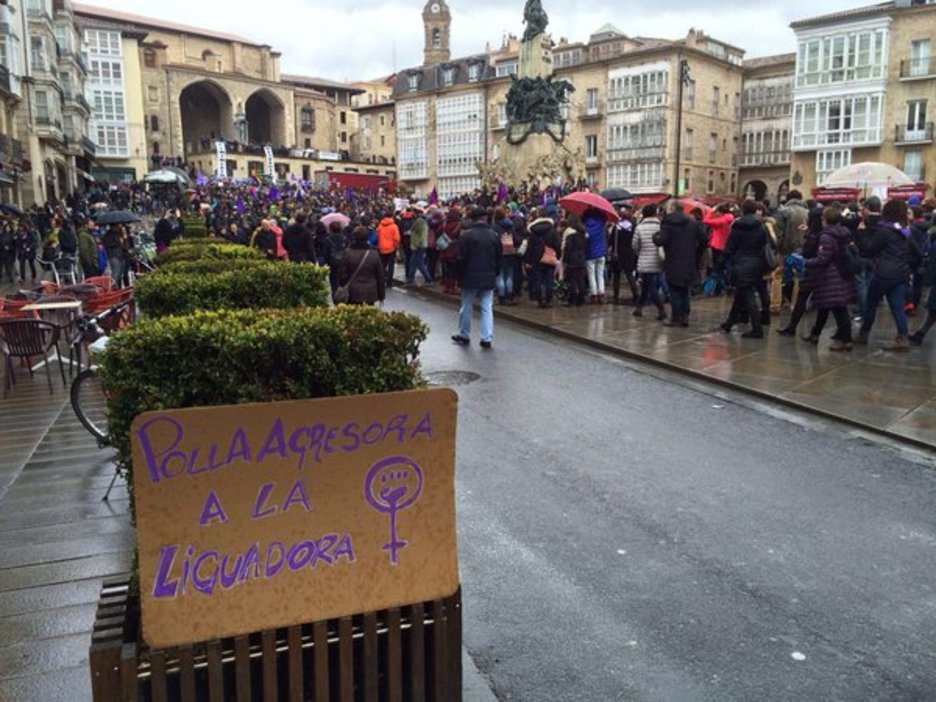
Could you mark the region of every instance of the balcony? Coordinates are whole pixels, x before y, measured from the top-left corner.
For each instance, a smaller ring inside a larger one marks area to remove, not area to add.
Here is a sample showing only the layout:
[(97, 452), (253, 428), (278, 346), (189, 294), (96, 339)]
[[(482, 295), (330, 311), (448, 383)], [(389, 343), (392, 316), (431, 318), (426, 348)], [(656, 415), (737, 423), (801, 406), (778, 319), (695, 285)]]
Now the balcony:
[(922, 129), (909, 129), (904, 125), (898, 125), (895, 130), (895, 144), (900, 145), (912, 145), (931, 144), (934, 139), (934, 123), (930, 122), (924, 125)]
[(82, 147), (84, 151), (88, 156), (93, 158), (96, 154), (96, 144), (86, 136), (83, 136), (80, 141)]
[(27, 7), (27, 16), (30, 21), (45, 21), (52, 25), (53, 23), (53, 19), (44, 6), (40, 7)]
[(751, 151), (740, 154), (740, 167), (757, 167), (788, 166), (791, 159), (790, 150), (782, 150), (760, 151)]
[(595, 155), (593, 156), (589, 156), (585, 158), (586, 169), (593, 169), (600, 168), (602, 164), (602, 160), (600, 155)]
[(936, 57), (928, 56), (914, 59), (900, 60), (900, 72), (899, 76), (901, 80), (921, 80), (936, 77)]
[(619, 163), (640, 160), (651, 160), (656, 161), (665, 159), (666, 146), (662, 145), (654, 145), (652, 146), (631, 146), (620, 148), (609, 148), (607, 154), (607, 159), (609, 163)]
[(603, 112), (601, 101), (596, 101), (594, 102), (583, 105), (580, 110), (580, 119), (584, 120), (601, 119)]
[(63, 141), (62, 123), (60, 119), (51, 117), (47, 115), (36, 115), (35, 120), (36, 132), (40, 139), (47, 139), (57, 141)]

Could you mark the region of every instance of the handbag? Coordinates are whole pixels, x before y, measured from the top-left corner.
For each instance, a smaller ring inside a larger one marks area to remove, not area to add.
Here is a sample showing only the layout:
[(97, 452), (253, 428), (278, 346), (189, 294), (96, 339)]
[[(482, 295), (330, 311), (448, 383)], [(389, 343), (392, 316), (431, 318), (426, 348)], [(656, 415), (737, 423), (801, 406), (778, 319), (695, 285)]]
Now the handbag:
[(554, 266), (558, 263), (558, 258), (555, 250), (549, 246), (545, 246), (544, 251), (540, 259), (539, 263), (543, 265)]
[(768, 236), (767, 240), (764, 246), (763, 252), (766, 266), (768, 271), (772, 271), (776, 269), (778, 265), (778, 260), (777, 253), (773, 246), (772, 242)]
[(348, 302), (349, 296), (349, 290), (350, 286), (353, 282), (362, 268), (364, 263), (371, 251), (367, 250), (346, 284), (338, 287), (333, 295), (334, 304), (342, 304)]
[(451, 243), (451, 239), (447, 234), (443, 232), (436, 240), (436, 246), (437, 250), (441, 251), (445, 251), (449, 247)]
[(515, 249), (513, 235), (508, 232), (500, 234), (500, 240), (502, 248), (502, 255), (511, 255), (515, 253)]

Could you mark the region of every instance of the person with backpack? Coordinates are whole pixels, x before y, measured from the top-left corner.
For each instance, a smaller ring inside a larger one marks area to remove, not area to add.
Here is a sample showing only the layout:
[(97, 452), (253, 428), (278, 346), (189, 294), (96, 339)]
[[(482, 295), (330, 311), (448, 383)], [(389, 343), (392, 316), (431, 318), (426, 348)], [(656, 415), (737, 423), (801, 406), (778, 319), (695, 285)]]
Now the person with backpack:
[(816, 345), (830, 314), (834, 317), (837, 326), (829, 350), (834, 352), (851, 351), (853, 346), (851, 323), (847, 307), (856, 300), (856, 291), (853, 264), (849, 262), (849, 245), (852, 240), (851, 232), (841, 224), (841, 209), (833, 204), (823, 209), (823, 228), (820, 234), (817, 255), (804, 262), (814, 281), (813, 292), (814, 303), (818, 311), (815, 322), (809, 334), (802, 339)]
[[(791, 190), (783, 206), (778, 209), (774, 216), (777, 238), (778, 249), (781, 261), (785, 261), (788, 256), (801, 251), (809, 226), (811, 211), (802, 200), (802, 194), (797, 190)], [(771, 282), (770, 312), (775, 314), (779, 312), (783, 302), (792, 302), (792, 283), (784, 284), (782, 270), (774, 271)], [(815, 209), (812, 214), (816, 221), (815, 231), (821, 230), (821, 210)]]
[(908, 215), (906, 202), (902, 200), (890, 200), (882, 207), (880, 219), (875, 227), (859, 232), (858, 246), (863, 255), (874, 258), (874, 265), (868, 288), (867, 306), (855, 344), (867, 345), (869, 333), (874, 325), (877, 308), (882, 299), (886, 298), (897, 327), (897, 335), (894, 342), (885, 346), (886, 350), (904, 352), (909, 350), (907, 317), (904, 309), (907, 285), (911, 271), (911, 259), (922, 257), (922, 252), (915, 251), (916, 244), (906, 228)]
[(409, 229), (409, 240), (410, 252), (406, 267), (406, 285), (415, 285), (416, 273), (421, 273), (425, 285), (433, 284), (433, 277), (426, 264), (426, 253), (429, 241), (429, 228), (427, 219), (421, 212), (417, 212), (413, 216)]
[(340, 222), (332, 221), (329, 225), (328, 234), (323, 243), (323, 254), (329, 268), (329, 281), (333, 296), (339, 285), (339, 279), (347, 249), (350, 243)]
[(663, 262), (660, 256), (660, 248), (653, 242), (660, 232), (661, 224), (658, 214), (658, 206), (654, 204), (648, 204), (642, 210), (642, 218), (633, 235), (632, 248), (637, 257), (636, 268), (640, 281), (640, 295), (637, 301), (633, 316), (638, 317), (643, 317), (643, 307), (649, 300), (656, 306), (658, 313), (657, 318), (660, 322), (666, 320), (665, 308), (660, 297), (659, 286), (659, 278)]
[(613, 305), (622, 304), (620, 296), (622, 277), (626, 279), (631, 292), (631, 302), (636, 305), (639, 295), (635, 274), (637, 258), (633, 250), (633, 240), (635, 229), (635, 225), (632, 215), (632, 206), (625, 203), (619, 207), (620, 221), (609, 230), (609, 259), (612, 275)]

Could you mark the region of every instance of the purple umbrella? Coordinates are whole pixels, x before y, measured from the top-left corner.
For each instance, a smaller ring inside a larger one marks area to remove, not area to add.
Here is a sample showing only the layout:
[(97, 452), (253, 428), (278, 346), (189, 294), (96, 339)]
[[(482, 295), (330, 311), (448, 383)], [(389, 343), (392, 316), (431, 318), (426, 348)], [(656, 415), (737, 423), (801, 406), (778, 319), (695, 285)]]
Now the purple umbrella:
[(346, 228), (350, 223), (350, 217), (339, 212), (332, 212), (321, 218), (320, 222), (327, 227), (334, 221), (339, 222), (342, 228)]

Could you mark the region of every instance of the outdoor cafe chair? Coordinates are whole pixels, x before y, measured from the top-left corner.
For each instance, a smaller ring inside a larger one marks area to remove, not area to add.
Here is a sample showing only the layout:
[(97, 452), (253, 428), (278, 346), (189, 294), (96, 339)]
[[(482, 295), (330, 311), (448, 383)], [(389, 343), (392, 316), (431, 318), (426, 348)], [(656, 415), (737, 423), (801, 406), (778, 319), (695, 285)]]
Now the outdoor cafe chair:
[(63, 385), (67, 385), (60, 352), (58, 348), (59, 328), (48, 322), (32, 319), (14, 319), (10, 320), (0, 320), (0, 349), (3, 353), (5, 362), (4, 398), (15, 382), (13, 358), (25, 359), (31, 377), (34, 376), (34, 368), (31, 364), (31, 358), (43, 357), (50, 395), (53, 393), (49, 354), (54, 349), (58, 358)]
[(60, 284), (65, 280), (69, 281), (73, 285), (78, 282), (78, 271), (77, 260), (74, 256), (62, 255), (53, 261), (53, 268), (55, 272), (56, 282)]
[(83, 284), (86, 285), (94, 286), (105, 292), (109, 292), (113, 290), (114, 286), (114, 281), (109, 275), (102, 275), (98, 276), (93, 276), (84, 279)]
[[(96, 314), (127, 300), (133, 300), (134, 293), (133, 288), (124, 288), (109, 292), (102, 292), (88, 299), (83, 306), (86, 314)], [(135, 304), (131, 304), (119, 315), (110, 316), (101, 323), (105, 333), (110, 334), (134, 322), (135, 318)]]
[[(60, 329), (59, 340), (67, 343), (74, 331), (81, 313), (81, 308), (76, 309), (55, 309), (38, 311), (39, 318), (53, 324)], [(35, 302), (39, 303), (75, 302), (77, 298), (71, 295), (60, 294), (44, 296)], [(69, 350), (69, 364), (70, 374), (72, 365), (71, 350)]]

